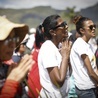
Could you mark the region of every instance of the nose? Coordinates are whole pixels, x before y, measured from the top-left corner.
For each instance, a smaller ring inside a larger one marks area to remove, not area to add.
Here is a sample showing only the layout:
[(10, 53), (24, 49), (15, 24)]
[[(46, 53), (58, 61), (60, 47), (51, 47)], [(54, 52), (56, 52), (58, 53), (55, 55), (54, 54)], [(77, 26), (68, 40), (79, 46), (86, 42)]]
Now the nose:
[(66, 25), (64, 29), (65, 29), (66, 32), (68, 32), (68, 26)]
[(92, 31), (94, 31), (95, 33), (96, 28), (94, 27), (93, 26)]
[(67, 34), (68, 34), (68, 29), (65, 29), (64, 33)]
[(93, 27), (94, 31), (96, 28), (97, 27)]

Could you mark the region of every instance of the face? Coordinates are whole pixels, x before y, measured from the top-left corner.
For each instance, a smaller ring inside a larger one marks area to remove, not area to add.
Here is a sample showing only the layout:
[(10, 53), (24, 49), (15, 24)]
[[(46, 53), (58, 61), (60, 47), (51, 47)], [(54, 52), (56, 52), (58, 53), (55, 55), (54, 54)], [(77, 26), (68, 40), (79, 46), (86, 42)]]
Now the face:
[(0, 58), (3, 62), (4, 61), (11, 59), (13, 52), (13, 51), (15, 47), (15, 34), (14, 30), (13, 30), (8, 37), (8, 38), (3, 41), (0, 41)]
[(21, 44), (20, 47), (19, 52), (23, 54), (24, 53), (26, 48), (25, 45)]
[(94, 21), (89, 20), (84, 22), (84, 27), (83, 28), (85, 36), (89, 38), (94, 37), (95, 37), (95, 33), (96, 25), (92, 22)]
[(68, 38), (68, 28), (67, 23), (60, 18), (58, 18), (57, 22), (58, 22), (57, 26), (53, 29), (55, 33), (56, 37), (55, 37), (58, 42), (59, 43), (63, 41), (67, 38)]

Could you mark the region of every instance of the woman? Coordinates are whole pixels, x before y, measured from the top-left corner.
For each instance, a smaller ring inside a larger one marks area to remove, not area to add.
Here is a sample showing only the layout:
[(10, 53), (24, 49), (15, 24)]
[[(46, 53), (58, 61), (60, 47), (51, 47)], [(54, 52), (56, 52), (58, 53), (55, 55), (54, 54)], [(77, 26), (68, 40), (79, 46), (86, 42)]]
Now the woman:
[(75, 22), (77, 32), (82, 36), (78, 38), (77, 39), (74, 43), (72, 47), (70, 57), (71, 65), (73, 70), (73, 74), (75, 83), (75, 86), (76, 92), (79, 98), (96, 98), (94, 91), (96, 90), (94, 90), (98, 84), (98, 75), (97, 68), (95, 60), (95, 57), (91, 47), (90, 48), (90, 44), (87, 42), (91, 39), (89, 38), (95, 37), (95, 31), (96, 27), (92, 20), (86, 17), (78, 16), (80, 17), (75, 17), (75, 19), (74, 24)]
[[(24, 24), (16, 24), (11, 22), (7, 19), (3, 17), (0, 17), (0, 98), (18, 98), (16, 97), (20, 98), (19, 96), (20, 94), (18, 93), (19, 89), (19, 85), (23, 80), (28, 72), (32, 65), (32, 60), (30, 56), (29, 55), (25, 55), (20, 61), (18, 64), (13, 64), (13, 67), (11, 64), (10, 68), (8, 68), (9, 66), (5, 64), (4, 65), (4, 61), (10, 60), (12, 56), (13, 52), (13, 51), (15, 48), (15, 46), (18, 46), (25, 36), (27, 32), (28, 34), (28, 26), (27, 26)], [(14, 66), (15, 65), (17, 66)]]
[[(41, 97), (44, 98), (67, 98), (69, 89), (69, 56), (71, 47), (71, 43), (67, 40), (68, 36), (68, 27), (66, 22), (58, 15), (50, 15), (44, 20), (41, 26), (41, 28), (39, 28), (40, 32), (44, 34), (45, 41), (42, 45), (39, 52), (38, 59), (38, 64), (39, 70), (40, 80), (42, 87), (40, 94)], [(60, 49), (58, 49), (59, 43), (61, 43), (62, 41), (62, 48)], [(65, 40), (67, 41), (64, 41)]]

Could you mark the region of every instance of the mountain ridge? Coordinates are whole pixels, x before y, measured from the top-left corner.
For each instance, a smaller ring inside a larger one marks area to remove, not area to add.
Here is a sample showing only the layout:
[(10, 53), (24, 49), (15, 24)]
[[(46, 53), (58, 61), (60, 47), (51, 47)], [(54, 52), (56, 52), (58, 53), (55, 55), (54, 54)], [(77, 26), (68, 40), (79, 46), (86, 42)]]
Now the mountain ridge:
[[(37, 7), (29, 9), (9, 9), (11, 8), (7, 9), (4, 9), (0, 8), (0, 16), (1, 16), (5, 15), (8, 19), (14, 22), (23, 23), (27, 23), (25, 24), (29, 25), (30, 28), (35, 27), (43, 21), (45, 17), (47, 17), (49, 15), (54, 14), (58, 14), (62, 16), (62, 14), (67, 12), (67, 9), (63, 10), (56, 10), (52, 8), (49, 6), (40, 6), (38, 7)], [(84, 16), (91, 18), (94, 22), (98, 24), (98, 2), (96, 5), (89, 7), (85, 9), (82, 9), (79, 13)], [(65, 16), (63, 17), (67, 17), (69, 16)]]

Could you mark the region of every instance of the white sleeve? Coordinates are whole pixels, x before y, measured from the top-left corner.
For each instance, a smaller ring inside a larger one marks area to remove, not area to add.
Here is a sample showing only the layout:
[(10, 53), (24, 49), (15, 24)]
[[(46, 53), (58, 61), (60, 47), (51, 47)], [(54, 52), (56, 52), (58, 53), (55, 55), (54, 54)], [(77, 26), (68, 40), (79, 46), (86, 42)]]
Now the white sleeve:
[(44, 50), (42, 58), (43, 62), (42, 60), (44, 67), (45, 68), (51, 67), (58, 66), (58, 62), (56, 58), (56, 53), (54, 47), (50, 46), (48, 46), (44, 48)]
[(76, 50), (79, 55), (80, 56), (84, 54), (89, 55), (86, 53), (88, 53), (87, 49), (88, 49), (86, 44), (85, 43), (81, 41), (80, 43), (79, 41), (80, 45), (79, 43), (77, 48), (76, 46)]

